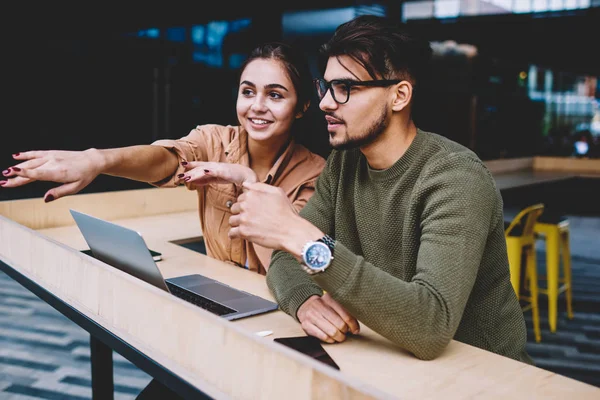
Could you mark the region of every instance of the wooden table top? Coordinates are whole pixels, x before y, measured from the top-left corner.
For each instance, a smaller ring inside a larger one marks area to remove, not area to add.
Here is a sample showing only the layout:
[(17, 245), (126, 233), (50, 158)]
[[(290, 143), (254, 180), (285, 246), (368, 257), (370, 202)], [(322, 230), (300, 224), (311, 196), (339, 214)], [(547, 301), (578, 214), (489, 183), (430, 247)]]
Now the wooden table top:
[[(521, 363), (453, 340), (444, 353), (434, 361), (422, 361), (407, 353), (365, 326), (361, 324), (361, 334), (339, 344), (322, 344), (326, 350), (339, 365), (342, 372), (353, 380), (364, 382), (390, 395), (405, 398), (468, 398), (473, 397), (496, 398), (518, 397), (522, 398), (541, 397), (563, 398), (573, 396), (577, 398), (599, 398), (600, 389), (548, 371)], [(273, 300), (265, 281), (264, 277), (232, 265), (218, 261), (173, 243), (178, 240), (201, 236), (197, 212), (184, 212), (114, 221), (119, 224), (136, 230), (143, 235), (149, 247), (163, 253), (163, 261), (157, 263), (165, 278), (196, 273), (210, 277), (251, 293)], [(278, 311), (230, 322), (249, 332), (273, 331), (273, 335), (263, 338), (265, 340), (281, 337), (305, 335), (298, 323), (281, 311)], [(39, 232), (79, 250), (88, 247), (75, 225), (41, 230)], [(198, 328), (198, 339), (202, 339), (202, 329)]]

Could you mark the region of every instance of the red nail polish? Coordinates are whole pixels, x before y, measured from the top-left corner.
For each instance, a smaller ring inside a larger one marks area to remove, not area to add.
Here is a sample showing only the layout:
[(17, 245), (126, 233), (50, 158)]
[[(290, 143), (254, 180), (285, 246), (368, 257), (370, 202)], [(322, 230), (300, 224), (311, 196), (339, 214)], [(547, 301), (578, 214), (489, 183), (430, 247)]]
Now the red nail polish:
[(209, 173), (211, 172), (207, 169), (204, 169), (204, 172), (208, 174)]
[(187, 182), (192, 178), (188, 176), (188, 178), (187, 176), (184, 180), (184, 182)]
[(10, 172), (10, 169), (5, 169), (7, 170), (2, 171), (2, 174), (6, 175), (7, 174)]
[(16, 157), (20, 155), (20, 153), (17, 153), (13, 154), (13, 157)]
[(182, 166), (186, 166), (188, 163), (184, 161), (182, 162), (181, 163)]
[(8, 181), (0, 181), (0, 186), (4, 186), (7, 182)]
[(48, 195), (44, 200), (45, 204), (46, 203), (50, 202), (54, 200), (54, 196), (52, 195)]
[(12, 167), (13, 170), (17, 172), (20, 172), (21, 170), (21, 168), (17, 167)]
[(177, 178), (183, 178), (184, 176), (183, 172), (182, 174), (177, 175)]

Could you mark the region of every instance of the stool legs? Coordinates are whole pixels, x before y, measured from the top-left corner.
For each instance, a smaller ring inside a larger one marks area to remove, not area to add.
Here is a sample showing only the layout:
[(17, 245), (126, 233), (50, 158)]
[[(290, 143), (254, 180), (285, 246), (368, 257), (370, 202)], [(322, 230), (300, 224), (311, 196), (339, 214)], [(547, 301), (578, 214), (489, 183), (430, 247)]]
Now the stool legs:
[(538, 301), (538, 284), (537, 267), (535, 247), (527, 249), (526, 273), (529, 284), (529, 288), (533, 322), (534, 333), (535, 339), (538, 344), (541, 340), (541, 336)]
[(560, 269), (559, 271), (559, 256), (560, 252), (559, 247), (559, 233), (558, 229), (553, 229), (547, 232), (546, 239), (547, 283), (548, 307), (548, 313), (550, 332), (555, 333), (557, 325), (558, 286)]
[[(510, 269), (510, 277), (511, 283), (516, 294), (518, 299), (520, 295), (520, 274), (522, 251), (522, 247), (517, 245), (507, 245), (508, 257)], [(512, 243), (510, 238), (506, 240), (509, 241), (509, 244), (513, 244)]]
[(567, 315), (569, 319), (573, 319), (572, 300), (572, 287), (571, 264), (570, 243), (569, 232), (568, 230), (562, 232), (561, 236), (562, 246), (563, 268), (563, 273), (564, 277), (563, 279), (565, 286), (567, 306)]

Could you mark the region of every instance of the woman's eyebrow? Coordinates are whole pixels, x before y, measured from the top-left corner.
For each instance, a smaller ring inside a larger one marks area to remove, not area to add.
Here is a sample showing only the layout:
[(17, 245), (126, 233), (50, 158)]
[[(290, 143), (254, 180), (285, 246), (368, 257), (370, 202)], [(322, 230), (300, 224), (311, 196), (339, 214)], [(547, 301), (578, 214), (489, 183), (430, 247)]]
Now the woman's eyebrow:
[[(284, 86), (280, 84), (275, 83), (264, 85), (265, 89), (281, 89), (287, 91), (285, 92), (289, 92), (289, 90)], [(252, 87), (256, 87), (256, 85), (249, 81), (245, 80), (240, 83), (240, 86), (244, 85), (244, 84)]]
[(287, 93), (288, 89), (282, 85), (274, 83), (266, 85), (265, 84), (265, 88), (268, 89), (276, 89), (278, 88), (286, 91)]

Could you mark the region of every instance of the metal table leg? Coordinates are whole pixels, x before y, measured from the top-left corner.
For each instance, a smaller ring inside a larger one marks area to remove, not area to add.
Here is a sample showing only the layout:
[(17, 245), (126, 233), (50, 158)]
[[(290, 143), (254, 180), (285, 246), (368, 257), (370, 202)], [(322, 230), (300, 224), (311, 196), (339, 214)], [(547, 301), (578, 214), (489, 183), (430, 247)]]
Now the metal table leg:
[(112, 349), (90, 334), (91, 364), (92, 388), (92, 398), (95, 400), (114, 400), (114, 395)]

